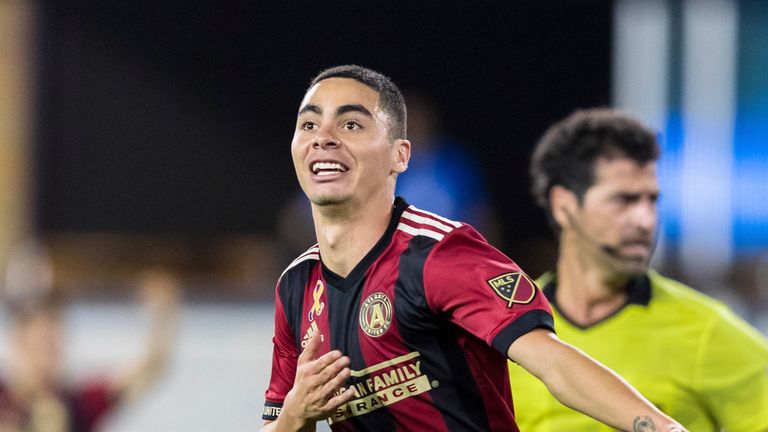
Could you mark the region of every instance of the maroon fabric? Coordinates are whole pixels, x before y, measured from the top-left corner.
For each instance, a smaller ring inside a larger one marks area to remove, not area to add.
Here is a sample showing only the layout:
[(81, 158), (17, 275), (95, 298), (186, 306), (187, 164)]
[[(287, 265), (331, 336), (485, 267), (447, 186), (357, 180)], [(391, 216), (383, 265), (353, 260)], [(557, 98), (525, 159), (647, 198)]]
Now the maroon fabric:
[(77, 430), (72, 432), (91, 432), (96, 430), (106, 416), (111, 412), (115, 405), (115, 397), (112, 395), (108, 381), (101, 379), (92, 379), (84, 383), (81, 387), (73, 389), (70, 395), (72, 402), (73, 410), (78, 421)]
[[(101, 379), (90, 379), (90, 380), (63, 390), (59, 392), (62, 404), (67, 410), (69, 432), (95, 432), (104, 418), (115, 407), (115, 401), (111, 394), (108, 381)], [(5, 384), (0, 381), (0, 426), (4, 426), (24, 430), (28, 429), (31, 419), (30, 407), (25, 406), (15, 399)]]
[(24, 408), (15, 400), (4, 382), (0, 381), (0, 426), (7, 427), (18, 427), (26, 423), (28, 414)]

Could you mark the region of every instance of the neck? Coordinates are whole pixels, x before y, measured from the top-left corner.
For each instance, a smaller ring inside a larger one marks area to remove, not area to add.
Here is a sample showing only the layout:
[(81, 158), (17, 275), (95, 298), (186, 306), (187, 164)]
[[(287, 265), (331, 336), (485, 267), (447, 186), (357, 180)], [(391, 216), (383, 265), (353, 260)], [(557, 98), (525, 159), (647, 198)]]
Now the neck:
[(560, 255), (557, 266), (557, 283), (556, 300), (561, 312), (578, 325), (587, 326), (594, 324), (615, 313), (626, 303), (628, 295), (626, 289), (630, 276), (625, 274), (617, 274), (606, 269), (604, 265), (598, 262), (599, 256), (580, 249), (575, 243), (561, 237)]
[(374, 246), (382, 236), (388, 227), (393, 209), (393, 194), (389, 194), (370, 198), (358, 205), (324, 206), (312, 206), (313, 217), (317, 239), (324, 265), (333, 272), (343, 277), (347, 277), (354, 268)]

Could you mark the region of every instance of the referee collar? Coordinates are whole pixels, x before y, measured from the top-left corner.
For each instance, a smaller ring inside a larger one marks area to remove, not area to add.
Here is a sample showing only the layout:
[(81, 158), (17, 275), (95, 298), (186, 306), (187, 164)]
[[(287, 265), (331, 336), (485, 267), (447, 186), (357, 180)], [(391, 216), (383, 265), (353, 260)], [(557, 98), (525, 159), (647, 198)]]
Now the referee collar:
[(626, 287), (627, 297), (627, 301), (613, 313), (602, 319), (588, 326), (582, 326), (575, 323), (562, 313), (562, 308), (560, 308), (556, 301), (557, 277), (556, 273), (551, 273), (549, 280), (545, 285), (542, 290), (548, 300), (553, 307), (559, 311), (561, 316), (573, 325), (583, 329), (590, 328), (607, 320), (614, 316), (630, 304), (635, 304), (643, 306), (647, 306), (651, 299), (651, 286), (650, 279), (647, 273), (640, 276), (634, 277), (629, 280)]

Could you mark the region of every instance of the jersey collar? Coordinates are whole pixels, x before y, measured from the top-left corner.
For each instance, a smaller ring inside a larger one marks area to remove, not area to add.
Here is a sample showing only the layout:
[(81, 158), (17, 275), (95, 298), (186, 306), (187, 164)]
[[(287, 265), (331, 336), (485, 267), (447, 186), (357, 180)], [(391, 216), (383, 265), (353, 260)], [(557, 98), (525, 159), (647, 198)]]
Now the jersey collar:
[(563, 318), (571, 324), (579, 328), (584, 329), (590, 328), (607, 320), (616, 315), (627, 306), (631, 304), (636, 304), (642, 306), (648, 306), (651, 299), (651, 284), (650, 279), (647, 273), (630, 279), (627, 284), (626, 289), (628, 295), (626, 303), (619, 308), (613, 313), (599, 321), (587, 326), (578, 325), (561, 312), (562, 310), (557, 303), (556, 298), (557, 278), (555, 273), (550, 272), (540, 277), (546, 281), (542, 290), (549, 302), (559, 313)]
[(321, 259), (323, 278), (331, 285), (345, 292), (358, 284), (363, 278), (367, 270), (389, 245), (403, 212), (410, 205), (401, 197), (397, 197), (394, 202), (392, 216), (386, 231), (374, 246), (354, 268), (346, 278), (335, 273), (326, 267)]

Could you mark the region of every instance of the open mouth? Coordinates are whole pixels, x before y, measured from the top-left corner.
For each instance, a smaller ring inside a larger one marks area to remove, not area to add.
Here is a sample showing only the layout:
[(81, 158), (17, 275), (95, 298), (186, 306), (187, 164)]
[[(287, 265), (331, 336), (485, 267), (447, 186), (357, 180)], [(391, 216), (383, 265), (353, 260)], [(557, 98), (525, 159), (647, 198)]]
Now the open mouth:
[(337, 162), (314, 162), (311, 167), (311, 171), (316, 175), (320, 176), (324, 176), (336, 174), (341, 173), (348, 171), (348, 168), (342, 164)]

